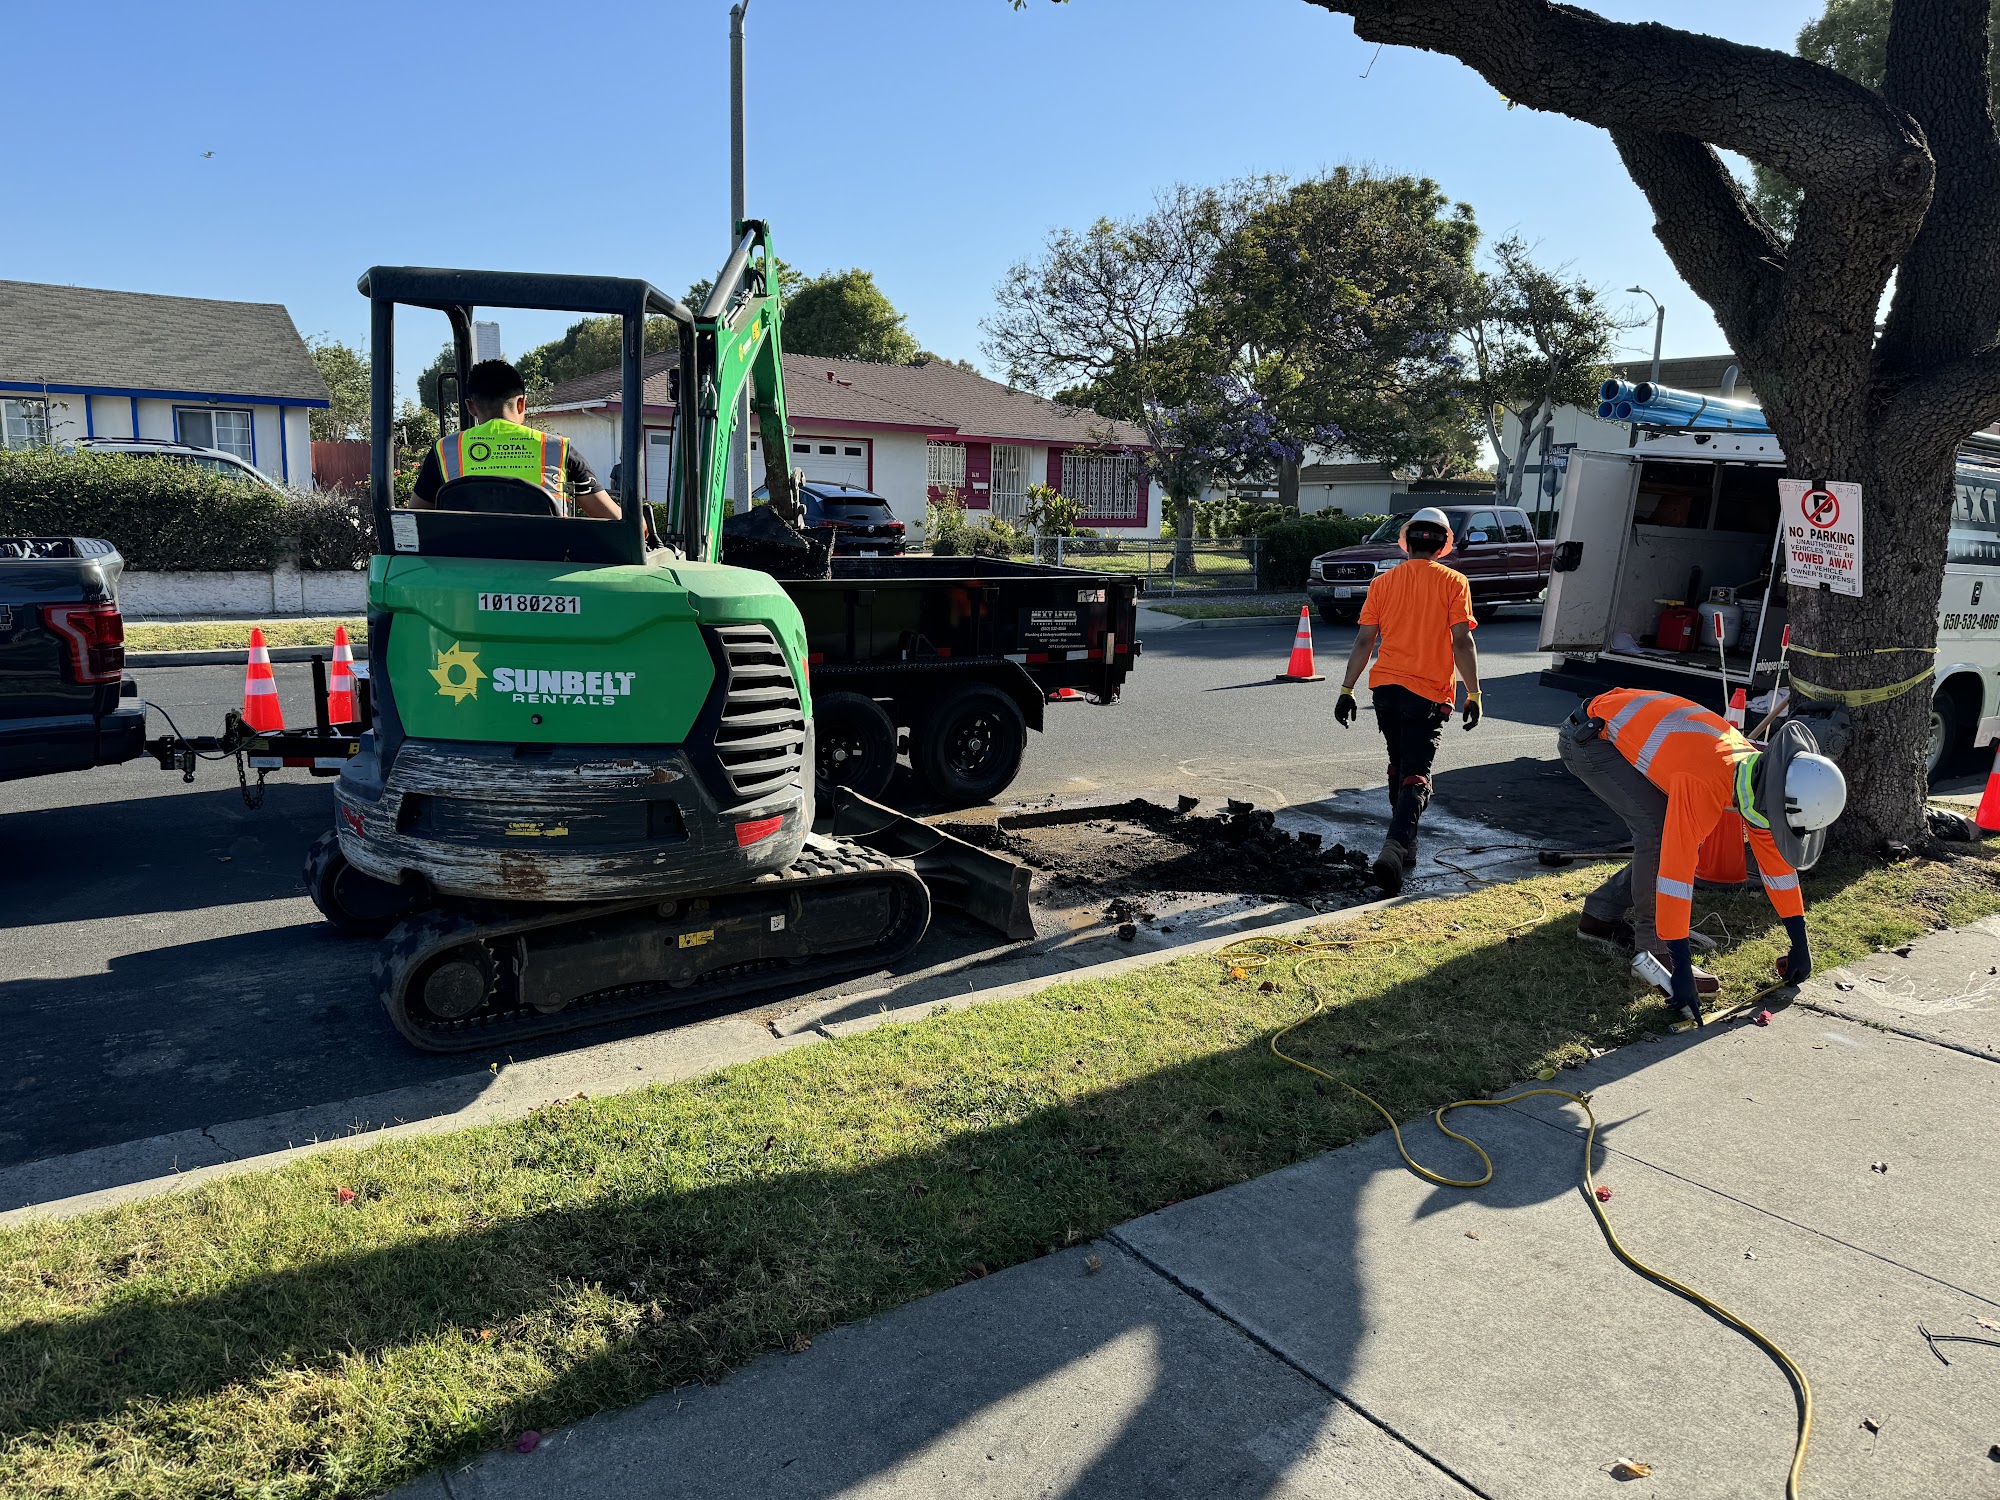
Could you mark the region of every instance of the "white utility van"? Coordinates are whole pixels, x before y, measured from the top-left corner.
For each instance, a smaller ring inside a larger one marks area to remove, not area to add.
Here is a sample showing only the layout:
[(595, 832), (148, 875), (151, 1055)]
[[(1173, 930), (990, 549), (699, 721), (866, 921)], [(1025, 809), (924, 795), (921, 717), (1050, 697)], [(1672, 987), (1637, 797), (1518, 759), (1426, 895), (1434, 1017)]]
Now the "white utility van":
[[(1670, 600), (1697, 607), (1718, 586), (1729, 588), (1741, 613), (1741, 637), (1726, 654), (1729, 687), (1749, 686), (1754, 700), (1773, 686), (1787, 614), (1783, 561), (1775, 549), (1784, 458), (1773, 434), (1722, 430), (1640, 431), (1632, 448), (1569, 454), (1540, 645), (1555, 655), (1542, 681), (1588, 695), (1619, 685), (1664, 688), (1721, 710), (1726, 702), (1714, 638), (1698, 634), (1691, 650), (1662, 650), (1656, 634)], [(1941, 599), (1928, 764), (1933, 779), (1948, 771), (1970, 745), (1979, 720), (2000, 711), (2000, 443), (1978, 441), (1961, 451)], [(1864, 578), (1866, 587), (1888, 587), (1887, 580)]]

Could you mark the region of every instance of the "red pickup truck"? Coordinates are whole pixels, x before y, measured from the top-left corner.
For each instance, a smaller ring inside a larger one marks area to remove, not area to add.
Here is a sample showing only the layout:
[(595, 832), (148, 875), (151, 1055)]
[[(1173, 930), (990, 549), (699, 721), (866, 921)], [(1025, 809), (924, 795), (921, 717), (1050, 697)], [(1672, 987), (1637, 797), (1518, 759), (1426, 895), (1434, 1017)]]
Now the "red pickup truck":
[[(1465, 574), (1470, 583), (1476, 619), (1490, 620), (1500, 604), (1540, 600), (1550, 580), (1555, 543), (1535, 537), (1527, 514), (1517, 508), (1463, 504), (1440, 506), (1451, 522), (1455, 543), (1446, 564)], [(1354, 624), (1373, 578), (1404, 560), (1397, 538), (1405, 516), (1390, 517), (1365, 542), (1319, 555), (1311, 564), (1306, 591), (1321, 618), (1331, 624)]]

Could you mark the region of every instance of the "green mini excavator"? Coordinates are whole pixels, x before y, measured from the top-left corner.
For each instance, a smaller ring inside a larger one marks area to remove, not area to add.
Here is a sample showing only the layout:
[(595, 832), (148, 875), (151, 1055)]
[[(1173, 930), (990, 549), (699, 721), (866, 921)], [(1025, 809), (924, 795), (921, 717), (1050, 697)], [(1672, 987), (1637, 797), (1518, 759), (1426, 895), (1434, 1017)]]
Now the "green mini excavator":
[[(372, 726), (335, 784), (336, 823), (307, 856), (306, 886), (324, 916), (349, 931), (383, 934), (375, 978), (394, 1025), (417, 1047), (466, 1050), (881, 966), (913, 948), (928, 925), (932, 897), (910, 854), (937, 850), (940, 836), (869, 803), (860, 820), (872, 841), (816, 833), (812, 711), (800, 612), (767, 567), (825, 568), (825, 553), (803, 536), (782, 390), (780, 301), (766, 226), (750, 220), (699, 314), (641, 280), (376, 266), (358, 284), (372, 304), (372, 481), (377, 541), (369, 578)], [(468, 367), (475, 308), (549, 309), (621, 318), (621, 520), (574, 518), (525, 480), (470, 475), (443, 485), (431, 510), (396, 509), (392, 485), (394, 322), (398, 305), (443, 311), (451, 325), (460, 382)], [(666, 317), (678, 334), (671, 475), (641, 477), (644, 336), (647, 317)], [(771, 504), (728, 518), (723, 474), (744, 387), (759, 424)], [(1025, 872), (1000, 876), (1009, 923), (1025, 921)]]

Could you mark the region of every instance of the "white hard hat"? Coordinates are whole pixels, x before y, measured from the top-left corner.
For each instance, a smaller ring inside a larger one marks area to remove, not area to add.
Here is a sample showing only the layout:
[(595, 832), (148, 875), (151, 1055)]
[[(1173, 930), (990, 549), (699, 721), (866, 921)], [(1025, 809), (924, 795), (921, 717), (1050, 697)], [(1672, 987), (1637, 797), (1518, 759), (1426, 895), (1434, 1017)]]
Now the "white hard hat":
[(1411, 554), (1407, 539), (1409, 529), (1412, 525), (1423, 524), (1434, 526), (1443, 531), (1445, 539), (1441, 548), (1431, 556), (1441, 558), (1451, 553), (1455, 540), (1449, 519), (1441, 509), (1434, 507), (1423, 507), (1407, 517), (1398, 533), (1399, 548), (1407, 555)]
[(1809, 728), (1795, 718), (1781, 723), (1755, 768), (1757, 821), (1767, 826), (1782, 858), (1795, 869), (1810, 869), (1824, 844), (1824, 832), (1844, 811), (1848, 789), (1841, 769), (1823, 753)]

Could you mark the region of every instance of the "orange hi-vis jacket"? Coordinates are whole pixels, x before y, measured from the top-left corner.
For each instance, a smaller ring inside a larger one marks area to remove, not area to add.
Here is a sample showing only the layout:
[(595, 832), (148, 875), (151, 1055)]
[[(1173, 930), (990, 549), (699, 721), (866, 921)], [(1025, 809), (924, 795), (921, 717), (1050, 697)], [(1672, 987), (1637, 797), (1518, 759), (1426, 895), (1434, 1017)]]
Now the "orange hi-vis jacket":
[[(1663, 942), (1689, 935), (1693, 887), (1700, 847), (1724, 814), (1736, 807), (1737, 766), (1757, 749), (1721, 716), (1673, 694), (1643, 689), (1614, 689), (1588, 702), (1586, 713), (1605, 722), (1604, 737), (1668, 799), (1656, 887), (1655, 930)], [(1766, 893), (1780, 917), (1803, 916), (1804, 906), (1797, 873), (1782, 858), (1768, 829), (1757, 827), (1746, 818), (1745, 824)]]

